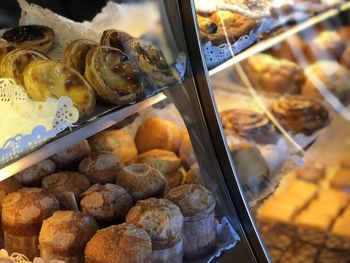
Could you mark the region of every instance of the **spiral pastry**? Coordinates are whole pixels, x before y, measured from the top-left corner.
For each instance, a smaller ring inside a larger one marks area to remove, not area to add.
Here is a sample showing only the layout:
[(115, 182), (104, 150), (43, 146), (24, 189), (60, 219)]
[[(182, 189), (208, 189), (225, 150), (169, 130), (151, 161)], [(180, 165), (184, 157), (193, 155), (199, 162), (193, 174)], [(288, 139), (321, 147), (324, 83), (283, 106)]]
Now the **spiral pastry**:
[(314, 100), (300, 96), (289, 96), (287, 97), (283, 97), (273, 102), (271, 109), (272, 114), (278, 119), (282, 126), (294, 133), (298, 133), (311, 134), (315, 131), (327, 125), (329, 118), (327, 109), (318, 102)]

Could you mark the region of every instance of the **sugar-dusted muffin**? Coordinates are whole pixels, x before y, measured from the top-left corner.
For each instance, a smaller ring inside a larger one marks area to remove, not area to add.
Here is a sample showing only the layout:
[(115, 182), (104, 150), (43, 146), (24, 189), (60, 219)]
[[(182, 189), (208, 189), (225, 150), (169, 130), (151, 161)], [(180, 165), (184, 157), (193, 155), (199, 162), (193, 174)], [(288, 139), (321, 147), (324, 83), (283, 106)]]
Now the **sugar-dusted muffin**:
[(215, 200), (211, 192), (202, 186), (193, 184), (187, 184), (172, 189), (164, 196), (179, 207), (184, 217), (184, 258), (187, 260), (192, 260), (199, 259), (207, 255), (215, 248), (216, 240), (216, 229), (214, 209), (215, 209)]
[(56, 164), (59, 169), (66, 170), (76, 170), (81, 160), (88, 156), (90, 153), (90, 147), (87, 141), (83, 140), (78, 143), (67, 148), (63, 151), (52, 156), (51, 158)]
[(40, 253), (45, 262), (49, 262), (51, 260), (62, 260), (67, 263), (77, 263), (84, 262), (84, 250), (87, 243), (96, 232), (98, 230), (98, 226), (96, 222), (92, 217), (77, 211), (56, 211), (52, 216), (44, 220), (41, 228), (39, 237)]
[(119, 186), (114, 184), (106, 184), (104, 185), (96, 184), (91, 186), (88, 190), (81, 195), (81, 201), (80, 203), (82, 211), (94, 217), (97, 221), (104, 222), (117, 222), (124, 219), (127, 213), (133, 205), (133, 201), (132, 197), (126, 190)]
[(46, 176), (51, 174), (55, 172), (56, 167), (55, 163), (51, 160), (50, 159), (46, 159), (14, 175), (15, 178), (24, 185), (27, 186), (40, 186), (41, 184), (41, 180)]
[(29, 259), (33, 259), (34, 257), (39, 256), (38, 239), (39, 234), (43, 221), (52, 215), (55, 211), (59, 209), (59, 201), (51, 194), (45, 193), (39, 188), (23, 188), (6, 196), (2, 203), (2, 225), (4, 232), (5, 249), (10, 253), (17, 252), (26, 255)]
[(154, 149), (161, 149), (170, 151), (178, 153), (181, 141), (182, 134), (180, 130), (175, 123), (159, 118), (150, 118), (141, 124), (138, 129), (135, 138), (135, 142), (138, 149), (139, 153), (142, 153)]
[(115, 183), (117, 176), (120, 172), (123, 166), (122, 162), (118, 158), (114, 153), (108, 152), (96, 152), (90, 156), (83, 159), (79, 166), (79, 170), (82, 174), (86, 175), (91, 183), (102, 183), (100, 184), (109, 183)]
[(105, 151), (114, 153), (122, 163), (127, 164), (133, 162), (137, 155), (137, 149), (135, 145), (133, 137), (130, 134), (123, 130), (107, 130), (109, 131), (104, 131), (96, 135), (89, 139), (89, 141), (92, 151), (98, 152)]
[(179, 156), (185, 167), (188, 168), (196, 162), (197, 162), (196, 157), (194, 153), (191, 141), (188, 133), (186, 132), (184, 132), (182, 138), (179, 151)]
[(148, 198), (150, 199), (138, 201), (134, 207), (128, 212), (126, 219), (126, 223), (134, 225), (147, 231), (147, 233), (151, 236), (152, 244), (152, 262), (176, 262), (182, 262), (183, 254), (183, 216), (180, 211), (179, 207), (175, 205), (171, 202), (165, 199)]
[(116, 225), (99, 230), (89, 241), (85, 249), (85, 263), (142, 263), (151, 262), (152, 247), (151, 238), (146, 231), (131, 224), (124, 224)]
[(164, 177), (158, 170), (153, 168), (147, 164), (136, 164), (138, 163), (124, 167), (120, 173), (117, 178), (117, 184), (127, 190), (132, 196), (135, 201), (152, 197), (163, 197), (166, 187), (166, 181)]

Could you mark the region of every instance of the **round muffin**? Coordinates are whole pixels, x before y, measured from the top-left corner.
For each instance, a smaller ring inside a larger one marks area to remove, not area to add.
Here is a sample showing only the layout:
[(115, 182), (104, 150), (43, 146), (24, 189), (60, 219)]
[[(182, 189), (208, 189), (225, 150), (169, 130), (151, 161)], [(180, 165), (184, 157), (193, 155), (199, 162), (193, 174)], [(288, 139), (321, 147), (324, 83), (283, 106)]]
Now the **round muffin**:
[(106, 222), (111, 222), (109, 221), (117, 222), (124, 219), (127, 213), (133, 205), (133, 198), (126, 190), (119, 186), (114, 184), (110, 184), (102, 185), (96, 184), (91, 186), (88, 190), (81, 195), (81, 201), (80, 203), (82, 211), (94, 217), (97, 221)]
[(79, 173), (75, 172), (62, 172), (56, 173), (50, 175), (46, 177), (42, 180), (42, 189), (47, 192), (51, 193), (57, 196), (65, 192), (70, 192), (74, 193), (75, 197), (78, 199), (80, 195), (90, 187), (90, 183), (87, 177)]
[(115, 154), (110, 152), (96, 152), (90, 156), (83, 159), (79, 166), (79, 171), (83, 174), (87, 176), (91, 183), (102, 183), (100, 184), (109, 183), (114, 183), (123, 166), (123, 165)]
[(50, 159), (46, 159), (14, 175), (15, 178), (24, 185), (27, 186), (40, 186), (41, 184), (41, 180), (46, 176), (55, 172), (56, 168), (56, 167), (55, 163), (51, 160)]
[(185, 175), (182, 183), (185, 184), (196, 184), (200, 185), (205, 186), (205, 184), (202, 176), (200, 170), (198, 163), (196, 163), (192, 165), (190, 169)]
[(38, 239), (43, 220), (51, 216), (55, 211), (59, 209), (59, 201), (51, 194), (45, 193), (39, 188), (23, 188), (15, 192), (11, 193), (5, 197), (2, 203), (2, 224), (4, 231), (5, 248), (10, 254), (16, 252), (26, 255), (29, 259), (33, 259), (34, 257), (39, 256)]
[(52, 216), (44, 220), (40, 231), (39, 240), (41, 256), (45, 262), (49, 262), (51, 260), (62, 260), (66, 262), (84, 262), (84, 250), (87, 243), (96, 232), (98, 230), (98, 226), (96, 222), (92, 217), (77, 211), (56, 211)]
[(122, 130), (109, 130), (100, 133), (92, 137), (89, 141), (92, 151), (100, 152), (102, 151), (113, 152), (118, 158), (122, 163), (127, 164), (133, 162), (137, 155), (137, 149), (135, 145), (133, 137), (128, 133)]
[[(16, 191), (22, 187), (20, 183), (13, 177), (10, 177), (2, 181), (0, 181), (0, 204), (2, 201), (8, 194)], [(0, 206), (0, 212), (1, 210), (1, 204)]]
[(146, 230), (151, 237), (153, 250), (160, 250), (172, 247), (178, 243), (182, 239), (183, 231), (183, 216), (181, 213), (179, 208), (171, 202), (165, 199), (148, 198), (150, 199), (138, 201), (134, 207), (129, 212), (126, 217), (126, 223), (135, 225), (135, 226)]
[(144, 229), (137, 228), (133, 225), (124, 223), (119, 225), (109, 227), (98, 231), (89, 241), (85, 249), (85, 263), (132, 263), (151, 262), (152, 245), (150, 237)]
[(51, 158), (56, 164), (59, 169), (66, 170), (76, 170), (81, 160), (90, 155), (90, 147), (87, 141), (83, 140), (78, 143), (65, 149), (65, 150), (52, 156)]
[(132, 164), (132, 165), (124, 167), (121, 172), (117, 178), (117, 184), (127, 190), (132, 196), (135, 201), (152, 197), (162, 197), (164, 194), (166, 186), (166, 181), (163, 175), (157, 170), (153, 168), (147, 164)]
[(182, 134), (179, 128), (173, 122), (169, 121), (159, 118), (150, 118), (141, 124), (137, 131), (135, 138), (135, 142), (139, 152), (141, 153), (146, 152), (153, 149), (161, 149), (171, 151), (177, 153), (179, 149)]
[(183, 163), (186, 168), (188, 168), (196, 162), (197, 162), (196, 157), (194, 153), (189, 135), (187, 132), (184, 132), (182, 138), (180, 146), (179, 155), (179, 156)]
[(350, 71), (349, 71), (338, 63), (334, 61), (320, 61), (314, 64), (313, 64), (306, 69), (305, 72), (307, 76), (307, 80), (303, 88), (302, 94), (306, 96), (319, 98), (323, 98), (317, 88), (326, 88), (330, 92), (336, 97), (338, 98), (340, 102), (346, 105), (350, 104)]

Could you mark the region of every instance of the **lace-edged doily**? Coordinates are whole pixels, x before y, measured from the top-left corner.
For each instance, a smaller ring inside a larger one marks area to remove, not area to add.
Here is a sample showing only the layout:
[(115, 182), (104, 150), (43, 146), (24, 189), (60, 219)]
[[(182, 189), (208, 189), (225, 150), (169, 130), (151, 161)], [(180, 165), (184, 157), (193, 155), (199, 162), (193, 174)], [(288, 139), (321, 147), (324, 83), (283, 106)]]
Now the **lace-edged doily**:
[[(33, 262), (32, 260), (31, 262), (25, 255), (18, 253), (12, 253), (10, 256), (8, 253), (5, 249), (1, 249), (0, 252), (0, 262), (23, 263), (45, 263), (45, 261), (41, 258), (34, 258)], [(65, 263), (64, 261), (56, 260), (50, 260), (50, 261), (46, 263)]]
[(17, 158), (24, 153), (32, 151), (49, 139), (53, 137), (77, 121), (79, 117), (78, 109), (74, 108), (72, 101), (69, 97), (61, 97), (59, 100), (51, 98), (44, 102), (38, 102), (30, 100), (24, 88), (16, 84), (12, 79), (0, 78), (0, 111), (2, 115), (0, 122), (1, 131), (0, 134), (0, 166), (8, 162)]

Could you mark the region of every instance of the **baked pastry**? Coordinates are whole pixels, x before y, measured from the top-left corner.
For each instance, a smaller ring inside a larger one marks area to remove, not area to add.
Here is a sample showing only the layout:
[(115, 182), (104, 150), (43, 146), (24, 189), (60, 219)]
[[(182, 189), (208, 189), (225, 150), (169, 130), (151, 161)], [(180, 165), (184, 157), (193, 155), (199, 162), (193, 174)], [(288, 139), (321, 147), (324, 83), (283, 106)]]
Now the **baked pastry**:
[(298, 63), (300, 59), (299, 54), (303, 55), (306, 47), (307, 46), (306, 42), (299, 36), (297, 35), (293, 35), (289, 37), (284, 41), (272, 47), (269, 51), (270, 54), (275, 57), (280, 59), (284, 59)]
[(1, 60), (0, 67), (0, 73), (2, 77), (10, 78), (14, 79), (16, 83), (23, 86), (24, 85), (23, 74), (24, 70), (27, 65), (33, 61), (42, 60), (48, 60), (48, 57), (37, 51), (29, 50), (15, 49), (6, 54)]
[(132, 263), (151, 262), (152, 246), (150, 237), (145, 230), (138, 228), (131, 224), (124, 224), (126, 223), (99, 230), (89, 241), (85, 249), (85, 263)]
[(319, 89), (326, 89), (339, 99), (340, 102), (346, 105), (350, 104), (350, 72), (345, 68), (336, 62), (334, 61), (327, 61), (323, 60), (311, 65), (305, 71), (306, 77), (307, 75), (307, 80), (303, 88), (302, 93), (303, 95), (316, 98), (324, 98), (319, 91)]
[(86, 63), (86, 56), (90, 48), (91, 48), (98, 45), (98, 43), (94, 41), (86, 39), (78, 39), (73, 41), (65, 48), (64, 55), (64, 63), (76, 70), (82, 75), (84, 75)]
[(41, 186), (41, 180), (46, 176), (51, 174), (55, 172), (56, 168), (56, 167), (55, 163), (51, 160), (50, 159), (46, 159), (14, 175), (14, 178), (26, 186)]
[(135, 201), (142, 200), (151, 197), (163, 197), (166, 187), (166, 181), (163, 175), (157, 170), (153, 168), (147, 164), (133, 164), (123, 168), (121, 172), (117, 178), (117, 184), (127, 190), (132, 196)]
[(175, 187), (177, 187), (181, 185), (184, 179), (184, 176), (186, 172), (184, 168), (182, 167), (180, 167), (180, 168), (173, 172), (168, 174), (165, 174), (164, 177), (166, 181), (167, 186), (167, 190), (166, 191)]
[(251, 110), (245, 109), (232, 109), (220, 113), (220, 116), (224, 129), (237, 135), (248, 140), (251, 140), (258, 143), (263, 144), (273, 143), (276, 142), (277, 136), (273, 126), (269, 119), (263, 114)]
[(245, 61), (243, 65), (245, 70), (253, 85), (257, 90), (262, 91), (269, 93), (290, 94), (299, 94), (303, 85), (305, 81), (305, 76), (302, 67), (298, 65), (291, 61), (284, 59), (277, 59), (267, 54), (260, 53), (250, 57)]
[(26, 25), (22, 26), (18, 26), (11, 29), (5, 32), (2, 37), (4, 39), (10, 44), (18, 48), (22, 48), (34, 50), (41, 52), (45, 54), (48, 53), (54, 41), (54, 31), (50, 28), (46, 26), (42, 25)]
[(178, 153), (182, 137), (182, 134), (179, 128), (173, 122), (169, 121), (159, 118), (150, 118), (141, 124), (138, 129), (135, 138), (135, 142), (138, 149), (139, 153), (142, 153), (154, 149), (161, 149), (171, 151)]
[(318, 162), (308, 162), (301, 168), (297, 171), (297, 174), (298, 178), (306, 181), (314, 183), (318, 183), (319, 181), (325, 177), (325, 166)]
[(249, 17), (239, 13), (230, 11), (219, 10), (210, 14), (204, 15), (197, 15), (198, 23), (201, 36), (203, 43), (210, 41), (215, 46), (219, 46), (220, 44), (227, 43), (231, 45), (237, 41), (241, 37), (249, 34), (256, 26), (255, 20)]
[(75, 197), (78, 199), (80, 195), (90, 187), (90, 183), (87, 177), (79, 173), (75, 172), (58, 172), (60, 173), (55, 173), (45, 177), (42, 181), (42, 189), (46, 192), (52, 193), (53, 194), (60, 198), (60, 194), (67, 192), (71, 192), (74, 193)]
[(124, 219), (127, 213), (133, 205), (133, 201), (132, 197), (126, 190), (119, 186), (114, 184), (106, 184), (104, 185), (96, 184), (91, 186), (88, 190), (81, 195), (81, 200), (80, 204), (83, 212), (92, 216), (99, 222), (116, 222), (120, 221)]
[(216, 227), (214, 211), (215, 207), (215, 200), (211, 192), (202, 186), (193, 184), (187, 184), (172, 189), (167, 193), (165, 197), (180, 208), (180, 210), (184, 217), (184, 259), (189, 260), (194, 260), (199, 259), (209, 254), (215, 248), (216, 242)]
[(122, 51), (123, 52), (125, 52), (125, 48), (126, 44), (128, 41), (133, 39), (134, 38), (127, 33), (122, 31), (119, 31), (114, 29), (110, 29), (104, 31), (100, 40), (100, 44), (103, 46), (110, 46), (118, 49)]
[(40, 232), (39, 241), (41, 256), (45, 263), (51, 260), (61, 260), (65, 262), (84, 262), (84, 250), (87, 243), (99, 228), (96, 222), (92, 217), (77, 211), (56, 211), (52, 216), (44, 220)]
[(342, 55), (340, 59), (340, 64), (348, 69), (350, 69), (350, 48), (348, 47), (347, 47)]
[(140, 96), (143, 91), (142, 87), (137, 77), (137, 70), (125, 54), (118, 49), (106, 46), (96, 46), (89, 49), (86, 56), (86, 64), (84, 76), (92, 85), (96, 93), (99, 100), (105, 104), (120, 105), (135, 101)]
[(128, 133), (122, 130), (107, 130), (109, 131), (104, 131), (92, 137), (89, 141), (90, 147), (93, 152), (98, 152), (105, 151), (114, 153), (122, 163), (127, 164), (133, 162), (137, 155), (137, 149), (133, 137)]
[(87, 176), (91, 183), (102, 183), (100, 184), (109, 183), (115, 183), (118, 175), (123, 167), (123, 165), (116, 155), (110, 152), (95, 152), (90, 156), (83, 159), (79, 166), (79, 171), (83, 174)]
[(283, 127), (290, 131), (294, 133), (298, 133), (311, 134), (317, 130), (322, 128), (328, 124), (329, 118), (327, 109), (321, 104), (315, 100), (301, 96), (286, 96), (278, 99), (273, 102), (271, 106), (271, 112)]
[(4, 232), (5, 248), (10, 255), (15, 252), (25, 254), (31, 261), (34, 257), (39, 256), (38, 241), (39, 232), (43, 221), (52, 215), (55, 211), (59, 209), (59, 201), (51, 194), (45, 193), (39, 188), (23, 188), (15, 192), (11, 193), (5, 197), (2, 203), (2, 225)]
[(205, 185), (198, 163), (196, 163), (192, 165), (190, 169), (184, 176), (184, 178), (182, 184), (195, 184), (205, 186)]
[(1, 41), (1, 38), (0, 41), (0, 63), (1, 61), (5, 55), (9, 53), (10, 52), (16, 48), (12, 45), (8, 43), (6, 42), (8, 41)]
[(347, 26), (343, 26), (339, 28), (338, 28), (337, 32), (340, 37), (342, 40), (346, 45), (350, 43), (350, 26), (346, 25)]
[(346, 169), (350, 169), (350, 156), (347, 156), (343, 158), (340, 160), (340, 165), (341, 167)]
[(330, 181), (330, 185), (333, 187), (345, 192), (350, 193), (350, 169), (345, 168), (340, 168), (338, 171)]
[(51, 158), (56, 164), (59, 169), (66, 170), (76, 170), (78, 167), (80, 162), (85, 158), (90, 155), (91, 150), (89, 144), (86, 140), (83, 140), (79, 142), (52, 156)]
[(187, 168), (192, 167), (190, 166), (197, 162), (189, 135), (187, 132), (184, 132), (182, 136), (181, 142), (179, 150), (179, 156), (184, 166)]
[(150, 199), (138, 201), (134, 207), (128, 212), (126, 219), (126, 223), (136, 225), (134, 226), (144, 229), (151, 236), (152, 244), (152, 262), (182, 262), (183, 256), (183, 216), (180, 211), (179, 207), (175, 205), (171, 202), (165, 199), (148, 198)]
[(62, 63), (49, 60), (37, 60), (30, 63), (25, 69), (23, 73), (24, 79), (24, 84), (30, 98), (37, 101), (45, 101), (48, 97), (59, 98), (63, 96), (67, 96), (71, 98), (74, 106), (78, 109), (80, 118), (91, 113), (95, 105), (95, 95), (93, 90), (88, 81), (87, 81), (74, 69)]

